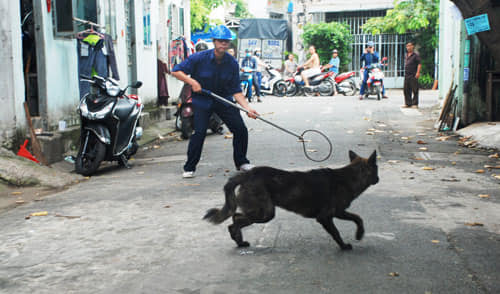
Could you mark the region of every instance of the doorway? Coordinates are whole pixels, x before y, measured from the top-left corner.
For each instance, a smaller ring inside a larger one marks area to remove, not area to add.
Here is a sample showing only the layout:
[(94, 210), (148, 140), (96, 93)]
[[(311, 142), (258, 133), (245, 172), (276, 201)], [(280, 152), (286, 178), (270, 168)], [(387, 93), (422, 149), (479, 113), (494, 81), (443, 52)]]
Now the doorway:
[(25, 101), (27, 102), (31, 117), (32, 116), (40, 116), (38, 82), (37, 59), (35, 31), (35, 18), (33, 6), (33, 0), (20, 0), (21, 14), (22, 49), (23, 63), (23, 70), (25, 89)]

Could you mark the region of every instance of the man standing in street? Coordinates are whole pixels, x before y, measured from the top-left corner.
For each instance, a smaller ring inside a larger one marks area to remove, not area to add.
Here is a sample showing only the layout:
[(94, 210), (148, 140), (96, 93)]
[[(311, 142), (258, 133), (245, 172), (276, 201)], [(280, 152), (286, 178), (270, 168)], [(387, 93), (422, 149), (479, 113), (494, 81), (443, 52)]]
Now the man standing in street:
[[(360, 59), (360, 63), (362, 67), (361, 70), (363, 73), (363, 78), (361, 86), (359, 99), (362, 100), (366, 90), (367, 86), (367, 82), (369, 74), (369, 70), (368, 69), (371, 64), (375, 64), (381, 62), (378, 54), (375, 50), (373, 41), (368, 41), (367, 46), (365, 53), (363, 53)], [(386, 86), (382, 85), (382, 90), (383, 98), (388, 98), (385, 93), (385, 87)]]
[(242, 107), (248, 111), (247, 115), (254, 119), (259, 115), (254, 109), (250, 108), (241, 91), (239, 79), (239, 69), (237, 61), (226, 52), (232, 38), (230, 30), (225, 25), (220, 25), (211, 32), (215, 49), (207, 50), (193, 54), (181, 63), (175, 66), (171, 74), (178, 79), (191, 85), (194, 93), (192, 100), (194, 111), (194, 133), (190, 139), (187, 154), (188, 158), (184, 166), (183, 178), (192, 178), (200, 159), (210, 116), (213, 111), (222, 119), (234, 136), (233, 141), (233, 159), (237, 170), (248, 170), (253, 168), (246, 156), (248, 144), (248, 131), (244, 123), (239, 110), (225, 103), (213, 100), (212, 98), (201, 93), (202, 89), (211, 91), (225, 98), (229, 101), (233, 101), (233, 97)]
[[(328, 70), (334, 73), (333, 79), (339, 72), (340, 62), (340, 58), (338, 57), (338, 53), (337, 49), (334, 49), (332, 52), (332, 57), (329, 62), (329, 63), (324, 66), (323, 65), (323, 69), (330, 69)], [(334, 87), (334, 96), (337, 95), (336, 87)]]
[(418, 80), (420, 76), (421, 66), (421, 58), (418, 53), (414, 52), (414, 48), (415, 46), (414, 42), (411, 41), (406, 44), (407, 53), (405, 59), (405, 72), (404, 89), (405, 103), (402, 107), (406, 108), (410, 107), (414, 108), (418, 108), (419, 98), (418, 96), (419, 94)]

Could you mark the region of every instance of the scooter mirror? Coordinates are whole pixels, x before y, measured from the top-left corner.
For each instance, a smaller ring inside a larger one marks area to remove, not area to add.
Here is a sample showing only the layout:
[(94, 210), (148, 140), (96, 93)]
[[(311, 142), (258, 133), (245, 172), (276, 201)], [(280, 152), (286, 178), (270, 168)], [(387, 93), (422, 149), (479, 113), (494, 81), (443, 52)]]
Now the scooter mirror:
[(136, 81), (136, 83), (130, 86), (133, 88), (140, 88), (142, 86), (142, 82), (140, 81)]

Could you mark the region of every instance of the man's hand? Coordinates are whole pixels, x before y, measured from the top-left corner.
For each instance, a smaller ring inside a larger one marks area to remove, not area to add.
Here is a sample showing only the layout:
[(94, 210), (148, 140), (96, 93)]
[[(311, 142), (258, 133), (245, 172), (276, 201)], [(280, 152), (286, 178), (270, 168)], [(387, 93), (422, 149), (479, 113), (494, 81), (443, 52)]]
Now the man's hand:
[(201, 86), (196, 80), (192, 79), (191, 83), (190, 83), (192, 87), (192, 91), (198, 93), (200, 93), (202, 91), (202, 87)]
[(233, 96), (238, 103), (239, 104), (247, 111), (247, 116), (251, 118), (256, 119), (259, 115), (255, 110), (250, 107), (244, 95), (240, 92), (241, 93), (235, 93)]
[(255, 119), (260, 115), (255, 110), (249, 107), (248, 108), (244, 108), (249, 112), (247, 112), (247, 116), (251, 118)]
[(415, 76), (415, 78), (419, 79), (420, 75), (420, 74), (418, 71)]

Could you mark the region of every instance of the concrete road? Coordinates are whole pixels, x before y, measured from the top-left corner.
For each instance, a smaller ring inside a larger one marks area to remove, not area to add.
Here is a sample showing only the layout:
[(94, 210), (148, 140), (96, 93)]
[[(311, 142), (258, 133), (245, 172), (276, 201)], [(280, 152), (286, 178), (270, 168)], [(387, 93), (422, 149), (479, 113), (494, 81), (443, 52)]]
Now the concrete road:
[[(344, 241), (354, 244), (351, 252), (342, 251), (318, 223), (279, 209), (275, 219), (267, 224), (253, 225), (243, 231), (245, 239), (251, 243), (251, 248), (237, 249), (227, 233), (228, 222), (216, 227), (200, 219), (208, 208), (222, 206), (224, 197), (221, 189), (228, 177), (234, 173), (231, 140), (219, 135), (207, 136), (203, 156), (194, 179), (181, 179), (187, 141), (170, 142), (154, 150), (140, 152), (130, 170), (107, 166), (89, 180), (45, 199), (0, 214), (0, 293), (317, 293), (500, 293), (500, 250), (499, 181), (493, 177), (494, 170), (475, 173), (486, 164), (495, 164), (497, 160), (488, 158), (489, 152), (460, 147), (454, 137), (437, 141), (438, 134), (433, 130), (435, 93), (423, 93), (421, 109), (400, 110), (401, 91), (392, 91), (388, 100), (359, 100), (355, 97), (266, 98), (265, 103), (252, 104), (265, 118), (298, 132), (311, 128), (323, 130), (334, 142), (334, 154), (330, 160), (321, 164), (306, 160), (296, 139), (261, 122), (246, 119), (250, 133), (249, 157), (254, 164), (301, 170), (320, 167), (340, 167), (348, 163), (348, 149), (366, 157), (375, 149), (379, 155), (380, 184), (370, 188), (349, 208), (364, 219), (366, 231), (364, 240), (354, 241), (355, 225), (349, 222), (336, 221)], [(48, 216), (25, 218), (31, 212), (48, 211)]]

